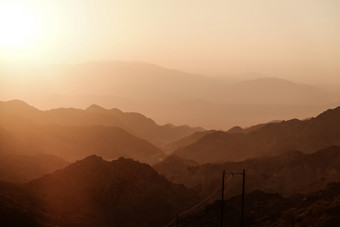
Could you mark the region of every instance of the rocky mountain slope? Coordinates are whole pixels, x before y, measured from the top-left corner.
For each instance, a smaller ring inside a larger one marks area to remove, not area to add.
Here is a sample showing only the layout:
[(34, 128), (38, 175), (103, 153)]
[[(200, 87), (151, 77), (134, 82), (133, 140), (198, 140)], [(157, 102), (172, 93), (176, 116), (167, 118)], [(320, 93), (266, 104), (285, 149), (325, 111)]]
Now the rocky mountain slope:
[[(173, 182), (182, 184), (203, 194), (208, 194), (221, 184), (221, 179), (223, 168), (228, 172), (241, 172), (244, 168), (246, 171), (246, 185), (247, 191), (260, 190), (267, 192), (284, 194), (303, 193), (316, 191), (322, 189), (329, 183), (335, 181), (340, 181), (340, 146), (333, 146), (310, 154), (306, 154), (296, 151), (288, 151), (276, 156), (271, 156), (248, 159), (241, 162), (214, 163), (199, 165), (193, 161), (185, 160), (177, 156), (169, 157), (163, 161), (154, 165), (154, 168), (161, 174), (165, 176)], [(226, 196), (231, 196), (241, 193), (242, 177), (236, 175), (233, 176), (226, 174)]]
[(194, 192), (185, 188), (184, 186), (172, 184), (152, 169), (149, 165), (122, 158), (109, 162), (97, 156), (90, 156), (53, 173), (37, 179), (23, 185), (15, 185), (3, 182), (0, 183), (0, 217), (4, 224), (12, 225), (49, 226), (54, 225), (67, 226), (161, 226), (168, 222), (177, 212), (193, 204), (198, 199)]
[(340, 107), (328, 110), (318, 115), (317, 117), (306, 120), (300, 120), (294, 119), (286, 121), (270, 123), (251, 131), (248, 133), (233, 133), (217, 131), (204, 136), (196, 142), (187, 146), (178, 149), (173, 153), (184, 158), (193, 160), (199, 163), (203, 163), (229, 161), (239, 161), (247, 158), (254, 157), (279, 154), (288, 150), (298, 150), (306, 153), (310, 153), (323, 148), (334, 145), (340, 145)]
[[(333, 182), (327, 185), (326, 188), (317, 192), (308, 194), (295, 194), (289, 197), (284, 197), (275, 193), (267, 193), (260, 191), (254, 191), (245, 195), (245, 226), (323, 226), (328, 227), (339, 226), (340, 220), (340, 183)], [(193, 226), (198, 227), (215, 226), (219, 226), (220, 222), (221, 201), (220, 200), (207, 207), (203, 210), (194, 214), (181, 218), (179, 226)], [(225, 201), (224, 223), (228, 226), (240, 226), (241, 220), (241, 196), (236, 196)]]

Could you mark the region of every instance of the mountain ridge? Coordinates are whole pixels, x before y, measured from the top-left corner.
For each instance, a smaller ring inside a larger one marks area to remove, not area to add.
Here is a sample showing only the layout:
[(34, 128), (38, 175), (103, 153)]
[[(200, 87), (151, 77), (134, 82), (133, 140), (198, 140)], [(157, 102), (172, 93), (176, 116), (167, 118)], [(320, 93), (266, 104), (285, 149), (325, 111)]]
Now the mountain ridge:
[(254, 128), (247, 133), (232, 133), (217, 131), (204, 136), (194, 143), (176, 150), (173, 154), (202, 163), (221, 161), (233, 161), (243, 160), (250, 157), (254, 157), (263, 155), (278, 154), (283, 151), (296, 149), (308, 153), (333, 145), (340, 145), (340, 114), (340, 106), (323, 112), (316, 117), (306, 120), (291, 119), (291, 120), (265, 124), (260, 127)]
[(84, 110), (75, 108), (60, 108), (42, 111), (35, 108), (22, 101), (14, 101), (0, 102), (0, 115), (16, 115), (31, 119), (40, 124), (50, 124), (73, 125), (77, 126), (84, 125), (93, 125), (114, 126), (119, 127), (124, 129), (132, 134), (147, 140), (159, 146), (163, 144), (183, 137), (197, 131), (202, 131), (202, 128), (194, 128), (187, 126), (180, 126), (158, 125), (150, 118), (148, 118), (139, 113), (131, 112), (123, 112), (116, 108), (110, 109), (106, 109), (98, 105), (92, 105)]
[[(251, 158), (237, 162), (210, 163), (204, 164), (198, 164), (191, 160), (187, 160), (177, 156), (175, 161), (170, 157), (152, 166), (159, 172), (173, 182), (186, 185), (186, 187), (194, 189), (198, 192), (204, 194), (208, 193), (220, 184), (221, 176), (223, 169), (229, 172), (239, 172), (246, 169), (247, 190), (260, 190), (272, 193), (279, 193), (285, 195), (290, 195), (294, 193), (306, 193), (320, 190), (332, 181), (340, 182), (340, 146), (331, 146), (326, 148), (318, 150), (310, 154), (306, 154), (296, 150), (289, 150), (275, 156), (267, 156)], [(229, 195), (235, 195), (240, 192), (242, 181), (241, 177), (233, 176), (234, 177), (226, 176), (226, 182), (228, 185), (225, 192)]]
[[(171, 121), (177, 125), (187, 124), (201, 126), (208, 129), (227, 129), (235, 125), (246, 127), (261, 122), (267, 122), (273, 119), (288, 119), (293, 117), (304, 118), (312, 116), (326, 108), (333, 107), (340, 104), (339, 93), (328, 87), (321, 87), (294, 82), (290, 82), (280, 79), (266, 78), (258, 79), (254, 81), (250, 80), (251, 86), (245, 86), (246, 80), (236, 80), (225, 77), (207, 76), (183, 72), (151, 64), (139, 62), (103, 62), (99, 61), (67, 66), (59, 65), (16, 73), (33, 79), (24, 83), (19, 83), (14, 79), (17, 75), (13, 72), (6, 72), (3, 79), (4, 87), (8, 87), (0, 98), (5, 99), (17, 98), (30, 100), (36, 106), (47, 108), (53, 108), (57, 106), (74, 106), (83, 108), (95, 103), (107, 107), (116, 107), (123, 110), (133, 111), (143, 113), (158, 122), (166, 123)], [(35, 92), (28, 92), (24, 98), (22, 91), (29, 91), (33, 88)], [(278, 83), (267, 83), (273, 79)], [(201, 100), (205, 101), (198, 104), (195, 100)], [(251, 110), (252, 116), (247, 115)]]
[(80, 159), (92, 154), (96, 154), (101, 155), (108, 159), (113, 159), (122, 156), (133, 158), (142, 161), (153, 163), (157, 161), (164, 156), (163, 152), (154, 145), (147, 141), (131, 134), (119, 127), (114, 127), (97, 125), (81, 126), (73, 126), (53, 124), (41, 125), (22, 117), (12, 116), (1, 116), (1, 123), (0, 131), (3, 135), (4, 143), (0, 143), (0, 152), (3, 154), (18, 154), (25, 155), (52, 154), (70, 161)]

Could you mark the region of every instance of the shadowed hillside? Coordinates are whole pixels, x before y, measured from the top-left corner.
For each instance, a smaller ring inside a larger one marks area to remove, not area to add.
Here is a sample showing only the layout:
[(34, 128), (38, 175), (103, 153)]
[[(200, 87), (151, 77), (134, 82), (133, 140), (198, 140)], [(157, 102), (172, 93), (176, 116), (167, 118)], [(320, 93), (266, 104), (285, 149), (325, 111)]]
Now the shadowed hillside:
[[(52, 225), (69, 226), (106, 226), (162, 226), (180, 210), (189, 206), (198, 199), (193, 192), (179, 185), (172, 184), (163, 177), (157, 174), (150, 166), (128, 159), (121, 158), (114, 161), (108, 162), (97, 156), (90, 156), (69, 166), (24, 185), (13, 185), (5, 183), (0, 183), (0, 214), (1, 220), (6, 220), (5, 224), (12, 225), (18, 223), (24, 225), (29, 224), (33, 226), (48, 226)], [(7, 210), (12, 212), (7, 218)]]
[[(246, 169), (247, 191), (258, 190), (274, 193), (287, 194), (309, 192), (320, 190), (333, 181), (340, 181), (340, 146), (333, 146), (308, 155), (297, 151), (292, 151), (286, 152), (277, 156), (253, 158), (240, 162), (233, 162), (199, 165), (192, 161), (184, 160), (179, 157), (169, 157), (163, 161), (154, 165), (154, 168), (161, 174), (173, 182), (186, 185), (186, 187), (191, 188), (202, 194), (208, 194), (221, 184), (221, 175), (224, 168), (228, 172), (239, 172), (243, 169)], [(242, 178), (238, 176), (228, 176), (226, 178), (226, 196), (239, 194), (241, 190)]]
[[(283, 197), (275, 193), (265, 193), (261, 191), (254, 191), (246, 194), (245, 205), (245, 226), (321, 226), (330, 227), (339, 226), (340, 218), (340, 183), (329, 183), (326, 188), (315, 193), (307, 194), (295, 194), (289, 197)], [(215, 203), (207, 207), (202, 211), (180, 219), (180, 226), (193, 226), (197, 227), (215, 226), (219, 226), (220, 220), (221, 201), (216, 201)], [(240, 226), (241, 218), (241, 197), (237, 196), (229, 199), (224, 203), (225, 207), (224, 211), (224, 223), (228, 226)]]
[(197, 142), (178, 149), (173, 153), (184, 158), (193, 160), (200, 163), (231, 161), (243, 160), (250, 157), (255, 157), (265, 155), (272, 155), (279, 154), (288, 150), (298, 150), (307, 153), (333, 145), (340, 145), (340, 107), (326, 111), (314, 118), (307, 120), (300, 120), (294, 119), (287, 121), (277, 122), (263, 125), (257, 129), (252, 130), (248, 133), (231, 133), (218, 131), (209, 134), (201, 138)]
[(27, 155), (44, 154), (52, 154), (63, 158), (70, 161), (81, 159), (89, 155), (96, 154), (100, 155), (108, 159), (115, 159), (121, 156), (136, 159), (145, 162), (153, 163), (159, 160), (164, 154), (155, 146), (147, 141), (132, 135), (122, 129), (117, 127), (97, 126), (77, 126), (55, 125), (39, 125), (32, 121), (22, 117), (12, 116), (3, 116), (1, 124), (6, 129), (2, 131), (8, 139), (5, 144), (0, 144), (0, 150), (4, 154), (23, 154)]

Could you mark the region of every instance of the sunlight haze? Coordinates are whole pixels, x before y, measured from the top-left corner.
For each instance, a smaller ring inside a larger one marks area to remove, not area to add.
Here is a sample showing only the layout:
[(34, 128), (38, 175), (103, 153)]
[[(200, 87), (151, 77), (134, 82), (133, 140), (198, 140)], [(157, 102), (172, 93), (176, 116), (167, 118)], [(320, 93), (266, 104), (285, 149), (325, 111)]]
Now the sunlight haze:
[(305, 226), (339, 226), (340, 220), (340, 0), (0, 0), (0, 226), (27, 226), (34, 227), (67, 226), (205, 227), (216, 226), (242, 227)]
[(340, 2), (335, 0), (261, 1), (197, 1), (189, 0), (157, 1), (153, 0), (139, 1), (134, 0), (118, 1), (101, 0), (97, 1), (62, 0), (58, 1), (35, 0), (27, 1), (12, 0), (0, 2), (0, 11), (10, 6), (10, 12), (1, 16), (0, 62), (14, 61), (31, 62), (37, 64), (80, 63), (90, 61), (114, 60), (143, 61), (158, 64), (169, 68), (209, 75), (235, 75), (246, 72), (250, 72), (302, 81), (339, 83), (340, 67), (338, 63), (340, 56)]
[(267, 0), (225, 1), (219, 0), (209, 1), (179, 0), (165, 1), (147, 0), (143, 1), (131, 0), (120, 1), (106, 0), (95, 1), (85, 0), (60, 0), (56, 1), (40, 0), (1, 0), (0, 5), (0, 100), (19, 99), (44, 110), (62, 107), (86, 108), (94, 103), (107, 108), (117, 108), (123, 111), (132, 111), (144, 114), (160, 123), (186, 124), (217, 129), (227, 129), (236, 125), (244, 127), (265, 121), (310, 117), (327, 108), (333, 108), (340, 103), (340, 2), (332, 0), (271, 1)]

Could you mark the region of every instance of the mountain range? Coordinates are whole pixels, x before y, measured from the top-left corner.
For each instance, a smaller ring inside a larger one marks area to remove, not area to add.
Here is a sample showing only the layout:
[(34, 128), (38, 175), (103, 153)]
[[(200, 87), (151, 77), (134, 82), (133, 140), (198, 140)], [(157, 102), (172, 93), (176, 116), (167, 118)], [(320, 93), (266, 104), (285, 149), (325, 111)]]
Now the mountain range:
[[(293, 82), (278, 78), (258, 75), (248, 80), (238, 80), (227, 78), (228, 74), (220, 77), (205, 75), (199, 75), (166, 68), (152, 64), (140, 62), (126, 62), (110, 61), (108, 62), (91, 62), (75, 65), (56, 65), (37, 68), (9, 69), (1, 67), (0, 81), (3, 85), (0, 94), (0, 100), (19, 99), (27, 100), (33, 105), (45, 109), (50, 109), (60, 106), (69, 106), (85, 108), (95, 103), (105, 107), (115, 107), (124, 110), (143, 113), (162, 124), (170, 122), (180, 125), (187, 124), (195, 126), (201, 126), (208, 129), (219, 129), (226, 130), (236, 125), (247, 127), (262, 122), (295, 118), (304, 118), (312, 116), (326, 109), (340, 105), (340, 93), (337, 85), (327, 86), (316, 86)], [(20, 78), (31, 78), (23, 84)]]
[(0, 116), (17, 116), (29, 119), (39, 124), (54, 124), (72, 126), (91, 126), (95, 125), (119, 127), (134, 135), (147, 140), (155, 144), (160, 145), (176, 140), (193, 133), (197, 131), (202, 131), (202, 128), (192, 128), (188, 126), (176, 126), (169, 124), (160, 126), (151, 119), (139, 113), (129, 112), (123, 112), (116, 108), (110, 109), (106, 109), (96, 105), (92, 105), (85, 109), (86, 110), (71, 108), (62, 108), (43, 111), (37, 109), (20, 100), (5, 101), (0, 102)]
[[(188, 216), (180, 217), (180, 226), (218, 226), (221, 201), (216, 201), (198, 212), (194, 209), (203, 197), (216, 193), (206, 203), (215, 200), (220, 193), (222, 171), (226, 169), (225, 186), (225, 213), (228, 226), (238, 226), (240, 218), (240, 198), (242, 179), (239, 174), (242, 170), (246, 170), (246, 223), (255, 226), (308, 226), (312, 225), (333, 226), (339, 224), (339, 187), (340, 177), (340, 114), (339, 93), (275, 78), (263, 78), (247, 81), (230, 81), (224, 78), (210, 77), (185, 73), (139, 62), (92, 62), (86, 64), (48, 67), (35, 72), (36, 79), (21, 84), (9, 77), (0, 75), (1, 80), (5, 78), (0, 91), (0, 97), (25, 94), (28, 100), (34, 100), (34, 94), (42, 103), (47, 100), (55, 105), (61, 100), (83, 108), (63, 108), (40, 110), (20, 100), (0, 101), (0, 223), (5, 226), (162, 226), (187, 209), (191, 211)], [(200, 127), (165, 125), (156, 124), (170, 118), (192, 124), (213, 127), (217, 130), (206, 130)], [(144, 110), (152, 119), (137, 112), (124, 112), (118, 109), (125, 105), (128, 110)], [(37, 93), (27, 95), (28, 88)], [(33, 72), (22, 70), (23, 76)], [(301, 121), (295, 116), (304, 116)], [(159, 116), (155, 122), (153, 116)]]
[(105, 109), (97, 105), (92, 105), (85, 110), (70, 108), (62, 108), (44, 111), (35, 108), (20, 100), (11, 100), (13, 101), (0, 102), (0, 132), (1, 136), (0, 153), (5, 154), (31, 155), (44, 154), (50, 154), (55, 155), (70, 161), (81, 159), (92, 154), (97, 154), (109, 159), (115, 159), (122, 156), (149, 163), (154, 163), (160, 160), (164, 156), (163, 152), (156, 146), (162, 147), (165, 144), (177, 139), (184, 137), (198, 131), (204, 130), (201, 128), (193, 128), (188, 126), (158, 125), (153, 120), (138, 113), (125, 113), (117, 109)]

